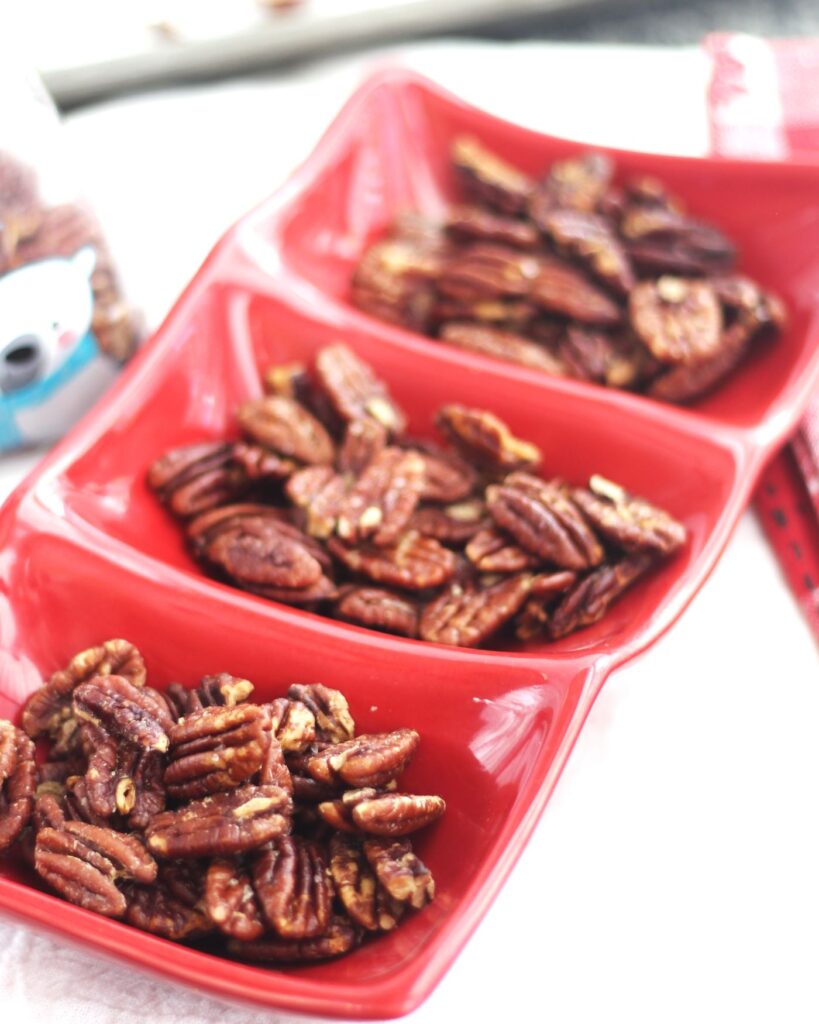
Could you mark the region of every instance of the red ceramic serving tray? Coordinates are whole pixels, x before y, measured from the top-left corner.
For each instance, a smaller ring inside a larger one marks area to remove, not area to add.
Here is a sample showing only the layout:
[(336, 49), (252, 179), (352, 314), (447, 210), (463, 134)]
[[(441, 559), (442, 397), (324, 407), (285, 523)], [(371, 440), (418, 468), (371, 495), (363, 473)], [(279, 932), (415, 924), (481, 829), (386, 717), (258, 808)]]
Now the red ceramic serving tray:
[[(552, 790), (596, 693), (609, 673), (656, 640), (701, 586), (727, 541), (764, 461), (792, 428), (819, 373), (819, 168), (613, 154), (627, 172), (654, 173), (742, 244), (744, 269), (784, 296), (791, 308), (791, 327), (776, 344), (760, 350), (721, 391), (691, 411), (532, 372), (447, 348), (367, 318), (345, 302), (350, 273), (364, 245), (403, 208), (439, 211), (455, 192), (446, 159), (452, 136), (469, 131), (531, 173), (578, 146), (530, 132), (472, 109), (411, 74), (392, 71), (377, 75), (355, 95), (291, 184), (226, 234), (146, 349), (107, 397), (12, 496), (0, 516), (0, 717), (14, 717), (27, 694), (75, 651), (111, 636), (127, 636), (143, 650), (154, 686), (222, 670), (249, 677), (265, 700), (295, 681), (322, 681), (345, 691), (363, 731), (413, 725), (422, 735), (421, 749), (405, 780), (411, 790), (443, 793), (448, 814), (416, 844), (438, 880), (437, 901), (396, 930), (339, 961), (292, 971), (248, 966), (169, 942), (67, 904), (44, 891), (13, 861), (0, 865), (0, 909), (35, 925), (202, 990), (278, 1008), (343, 1017), (391, 1017), (410, 1011), (429, 994), (475, 928), (521, 851)], [(341, 338), (372, 363), (409, 414), (412, 433), (430, 434), (433, 411), (446, 400), (491, 409), (543, 449), (545, 473), (580, 481), (598, 471), (663, 505), (686, 523), (691, 538), (685, 549), (618, 602), (600, 623), (553, 644), (484, 651), (454, 649), (380, 634), (263, 600), (206, 578), (187, 554), (179, 530), (145, 487), (145, 467), (169, 446), (231, 433), (236, 403), (260, 392), (259, 370), (273, 361), (310, 360), (320, 346)]]

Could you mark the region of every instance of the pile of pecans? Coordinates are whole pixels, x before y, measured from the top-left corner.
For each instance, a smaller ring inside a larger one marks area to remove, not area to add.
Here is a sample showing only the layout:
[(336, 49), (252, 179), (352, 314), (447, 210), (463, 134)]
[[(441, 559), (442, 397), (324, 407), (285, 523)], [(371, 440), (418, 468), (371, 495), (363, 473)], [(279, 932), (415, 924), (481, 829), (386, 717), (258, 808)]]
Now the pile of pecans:
[(451, 209), (444, 223), (427, 221), (416, 215), (399, 216), (386, 237), (365, 250), (352, 281), (352, 301), (368, 313), (455, 346), (553, 374), (641, 392), (668, 402), (683, 403), (695, 400), (718, 385), (738, 366), (756, 339), (776, 333), (785, 323), (782, 303), (750, 279), (735, 272), (736, 248), (717, 228), (687, 215), (682, 202), (653, 177), (616, 182), (613, 161), (600, 153), (587, 153), (552, 164), (543, 179), (535, 181), (468, 137), (458, 137), (452, 145), (451, 159), (467, 203)]
[[(228, 954), (252, 961), (299, 963), (339, 956), (356, 947), (367, 933), (390, 932), (410, 909), (421, 909), (435, 896), (432, 875), (414, 853), (408, 835), (440, 818), (446, 808), (442, 797), (398, 793), (396, 780), (418, 749), (419, 734), (411, 729), (358, 736), (345, 696), (320, 684), (290, 686), (287, 696), (262, 704), (251, 703), (252, 683), (226, 674), (206, 676), (194, 690), (174, 682), (163, 694), (147, 685), (144, 658), (129, 641), (114, 639), (79, 653), (30, 697), (23, 710), (22, 729), (0, 719), (0, 856), (18, 842), (45, 884), (73, 903), (173, 940), (221, 939)], [(35, 764), (34, 738), (50, 741), (49, 761)]]
[(372, 369), (342, 344), (319, 351), (312, 376), (302, 365), (275, 366), (264, 375), (268, 395), (243, 403), (237, 413), (244, 440), (193, 444), (167, 452), (150, 467), (148, 483), (183, 524), (192, 552), (212, 575), (256, 594), (329, 614), (357, 624), (438, 643), (474, 647), (504, 631), (522, 640), (558, 638), (600, 619), (610, 605), (631, 583), (685, 543), (685, 528), (665, 512), (598, 475), (585, 488), (533, 475), (542, 458), (537, 446), (518, 438), (492, 413), (451, 403), (438, 410), (437, 425), (450, 447), (406, 436), (406, 417)]

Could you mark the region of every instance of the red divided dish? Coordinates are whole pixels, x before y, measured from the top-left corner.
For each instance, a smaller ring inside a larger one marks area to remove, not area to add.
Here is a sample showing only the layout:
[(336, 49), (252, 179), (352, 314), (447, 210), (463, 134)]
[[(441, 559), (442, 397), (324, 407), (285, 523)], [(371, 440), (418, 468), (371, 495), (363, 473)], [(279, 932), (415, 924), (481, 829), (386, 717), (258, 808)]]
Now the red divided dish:
[[(410, 790), (444, 794), (449, 812), (416, 845), (439, 883), (436, 902), (392, 933), (337, 961), (294, 971), (251, 967), (177, 945), (69, 905), (35, 886), (31, 877), (10, 862), (0, 866), (0, 908), (32, 924), (202, 990), (276, 1008), (341, 1017), (387, 1018), (411, 1011), (431, 992), (480, 920), (531, 834), (594, 698), (609, 673), (652, 643), (678, 616), (710, 572), (736, 524), (763, 463), (794, 426), (819, 372), (819, 168), (613, 153), (626, 173), (653, 173), (741, 244), (743, 268), (788, 300), (792, 322), (780, 341), (759, 349), (722, 390), (690, 411), (667, 407), (646, 399), (547, 376), (455, 350), (371, 319), (347, 304), (348, 278), (363, 248), (403, 208), (438, 211), (456, 192), (447, 163), (448, 144), (455, 134), (470, 132), (533, 174), (578, 145), (522, 129), (477, 111), (403, 70), (377, 74), (355, 95), (291, 183), (225, 235), (150, 344), (107, 397), (14, 494), (0, 516), (0, 717), (14, 717), (26, 695), (75, 651), (111, 636), (127, 636), (143, 650), (154, 686), (224, 670), (251, 678), (266, 699), (296, 681), (322, 681), (347, 693), (360, 728), (370, 731), (411, 725), (422, 733), (421, 749), (405, 780)], [(165, 448), (230, 432), (237, 402), (260, 392), (259, 369), (273, 361), (308, 360), (324, 344), (342, 338), (375, 367), (409, 414), (413, 433), (429, 433), (435, 407), (450, 400), (493, 410), (544, 451), (544, 472), (580, 482), (597, 471), (668, 508), (690, 531), (688, 547), (622, 598), (599, 624), (552, 644), (484, 651), (453, 649), (379, 634), (257, 598), (205, 578), (186, 552), (179, 531), (145, 487), (145, 468)]]

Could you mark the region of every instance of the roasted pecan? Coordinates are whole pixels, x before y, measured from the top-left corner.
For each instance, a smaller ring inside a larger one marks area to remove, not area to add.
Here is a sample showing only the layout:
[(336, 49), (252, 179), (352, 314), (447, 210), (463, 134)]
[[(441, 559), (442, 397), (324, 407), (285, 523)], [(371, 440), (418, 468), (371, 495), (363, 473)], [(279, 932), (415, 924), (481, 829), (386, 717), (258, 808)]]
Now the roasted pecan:
[(61, 794), (48, 788), (57, 785), (51, 782), (37, 787), (31, 821), (35, 834), (44, 828), (61, 829), (64, 825), (66, 820), (63, 802)]
[(425, 462), (421, 453), (388, 446), (369, 464), (343, 501), (336, 527), (340, 537), (350, 544), (358, 544), (369, 540), (377, 546), (386, 546), (395, 542), (408, 522), (418, 502), (424, 484)]
[(310, 549), (308, 538), (289, 525), (260, 517), (242, 517), (220, 531), (207, 544), (205, 555), (209, 561), (224, 571), (235, 581), (249, 587), (284, 587), (298, 589), (308, 587), (318, 582), (322, 575), (322, 565)]
[(558, 260), (545, 258), (540, 261), (539, 273), (532, 283), (530, 293), (531, 299), (548, 311), (572, 318), (580, 322), (604, 326), (617, 325), (624, 318), (621, 309), (611, 298), (590, 282), (578, 271), (569, 265)]
[(330, 839), (330, 869), (336, 893), (349, 917), (357, 924), (369, 931), (389, 931), (396, 927), (404, 913), (405, 904), (393, 899), (378, 882), (357, 840), (349, 836), (337, 834)]
[(626, 249), (639, 268), (655, 273), (660, 272), (682, 274), (706, 274), (729, 269), (736, 259), (736, 247), (715, 227), (658, 204), (639, 203), (629, 206), (620, 223), (620, 231), (626, 241)]
[(483, 241), (528, 250), (537, 249), (539, 242), (539, 235), (532, 223), (513, 217), (505, 216), (485, 210), (478, 206), (465, 205), (453, 208), (449, 213), (446, 222), (447, 233), (457, 241), (464, 242)]
[(390, 733), (362, 735), (353, 739), (326, 747), (308, 758), (306, 764), (307, 771), (316, 781), (331, 785), (339, 780), (356, 788), (383, 786), (401, 773), (412, 758), (419, 744), (419, 734), (412, 729), (401, 729)]
[(251, 862), (251, 874), (255, 891), (265, 920), (283, 938), (298, 940), (323, 935), (328, 928), (331, 913), (332, 891), (328, 883), (327, 868), (317, 844), (294, 837), (280, 837), (267, 848), (254, 856)]
[(427, 505), (416, 509), (409, 523), (410, 528), (425, 536), (433, 537), (443, 543), (458, 546), (463, 544), (475, 535), (488, 521), (484, 503), (479, 499), (473, 499), (442, 506)]
[(354, 623), (409, 637), (416, 637), (418, 612), (417, 607), (412, 601), (400, 595), (385, 589), (363, 586), (351, 585), (341, 590), (335, 611), (338, 616)]
[(121, 917), (126, 910), (126, 898), (116, 886), (116, 880), (129, 879), (150, 884), (156, 877), (157, 865), (137, 838), (81, 822), (66, 822), (61, 829), (45, 828), (37, 834), (35, 849), (35, 869), (48, 884), (71, 902), (106, 916)]
[(517, 613), (531, 589), (532, 575), (519, 574), (482, 589), (472, 586), (453, 585), (425, 607), (421, 614), (419, 631), (422, 639), (433, 642), (465, 647), (475, 647), (494, 634)]
[(164, 503), (178, 516), (186, 518), (233, 500), (247, 488), (246, 473), (233, 460), (233, 444), (221, 442), (204, 442), (175, 448), (165, 453), (153, 463), (148, 472), (148, 483)]
[(395, 237), (378, 242), (367, 249), (357, 267), (353, 280), (351, 297), (356, 306), (381, 319), (416, 330), (426, 330), (433, 302), (433, 281), (440, 269), (442, 247), (440, 239), (422, 241), (405, 237)]
[(248, 482), (257, 483), (287, 479), (297, 468), (296, 463), (289, 459), (284, 458), (262, 445), (239, 441), (232, 446), (231, 455), (234, 462), (244, 473)]
[(314, 607), (323, 602), (335, 600), (338, 592), (336, 587), (332, 580), (323, 575), (314, 583), (304, 588), (286, 587), (273, 587), (257, 586), (246, 583), (242, 584), (244, 589), (271, 600), (298, 606)]
[(269, 395), (261, 398), (246, 401), (237, 409), (237, 418), (242, 431), (254, 441), (284, 456), (308, 464), (330, 464), (335, 457), (335, 447), (331, 438), (322, 424), (296, 400), (279, 395)]
[(308, 706), (307, 702), (300, 698), (279, 698), (262, 706), (269, 716), (268, 727), (281, 746), (282, 750), (288, 753), (299, 753), (304, 751), (316, 740), (317, 730), (316, 714), (313, 709), (319, 705), (313, 691), (320, 689), (326, 696), (326, 701), (319, 710), (320, 714), (324, 715), (330, 701), (336, 701), (336, 706), (340, 711), (343, 701), (344, 713), (349, 718), (349, 710), (343, 697), (338, 691), (332, 691), (317, 684), (309, 687), (291, 687), (292, 691), (298, 690), (306, 695), (312, 706)]
[(656, 358), (662, 362), (677, 364), (695, 364), (717, 355), (720, 345), (722, 322), (721, 308), (714, 289), (708, 282), (665, 276), (655, 282), (649, 281), (642, 282), (633, 289), (630, 298), (631, 323), (636, 333)]
[(236, 862), (219, 858), (211, 863), (206, 876), (204, 905), (208, 916), (216, 928), (223, 933), (241, 941), (250, 941), (260, 938), (264, 932), (264, 924), (248, 872)]
[(302, 509), (304, 513), (304, 528), (311, 537), (328, 538), (335, 530), (351, 484), (349, 478), (338, 473), (328, 466), (313, 466), (296, 472), (290, 479), (286, 487), (287, 496), (297, 508)]
[(254, 942), (241, 942), (231, 939), (228, 943), (228, 952), (238, 958), (258, 962), (273, 962), (288, 963), (311, 962), (334, 958), (350, 952), (360, 941), (361, 933), (358, 927), (351, 921), (340, 916), (332, 918), (324, 934), (313, 939), (291, 940), (270, 938), (258, 940)]
[(543, 210), (556, 207), (588, 212), (595, 210), (609, 187), (614, 171), (613, 162), (602, 153), (589, 152), (582, 155), (553, 163), (546, 178), (539, 185), (530, 205), (530, 214), (537, 224), (541, 220)]
[(569, 208), (546, 210), (538, 224), (565, 255), (579, 259), (601, 281), (620, 294), (627, 295), (635, 282), (633, 271), (623, 248), (606, 220), (596, 214)]
[[(532, 323), (540, 310), (526, 298), (456, 298), (441, 296), (433, 308), (432, 317), (439, 330), (449, 322), (474, 323), (478, 326), (489, 326), (519, 335), (530, 333)], [(435, 333), (434, 327), (430, 333)]]
[(152, 818), (146, 830), (148, 848), (160, 857), (169, 858), (215, 856), (236, 854), (256, 848), (288, 831), (290, 827), (291, 798), (283, 788), (274, 785), (246, 786), (197, 800), (176, 811), (166, 811)]
[(392, 434), (402, 434), (406, 423), (404, 415), (392, 399), (385, 384), (377, 378), (371, 368), (345, 345), (338, 344), (322, 348), (316, 359), (316, 373), (322, 388), (329, 398), (335, 410), (346, 422), (367, 416), (376, 420)]
[(313, 715), (315, 720), (316, 738), (323, 744), (338, 744), (353, 738), (355, 734), (355, 724), (346, 699), (340, 691), (327, 687), (322, 684), (292, 684), (288, 691), (288, 697), (293, 701), (299, 702), (307, 707)]
[(580, 570), (599, 564), (603, 557), (603, 549), (563, 486), (522, 473), (512, 473), (502, 484), (487, 488), (487, 507), (498, 525), (509, 532), (525, 550), (548, 562), (565, 569)]
[(85, 775), (85, 794), (95, 819), (107, 820), (118, 814), (129, 815), (137, 799), (133, 776), (140, 749), (127, 743), (121, 743), (97, 724), (87, 721), (82, 724), (84, 750), (88, 750), (88, 765)]
[(487, 411), (470, 409), (458, 404), (449, 404), (440, 408), (436, 418), (437, 425), (466, 458), (493, 471), (535, 466), (540, 463), (541, 453), (537, 447), (514, 436), (504, 422)]
[(738, 320), (747, 328), (749, 336), (767, 328), (780, 329), (785, 325), (786, 313), (783, 303), (773, 294), (763, 291), (757, 283), (746, 277), (738, 274), (713, 277), (710, 282), (719, 300), (727, 312), (737, 315)]
[(168, 748), (167, 730), (173, 725), (166, 703), (155, 692), (133, 685), (126, 677), (115, 675), (99, 676), (77, 687), (73, 694), (73, 706), (76, 717), (84, 721), (90, 721), (112, 736), (141, 749), (165, 752)]
[(109, 826), (107, 817), (96, 814), (90, 804), (85, 776), (78, 775), (69, 777), (66, 782), (64, 798), (64, 806), (66, 817), (72, 820), (104, 827)]
[(327, 822), (344, 832), (359, 832), (382, 836), (402, 836), (418, 830), (438, 819), (445, 811), (445, 802), (441, 797), (377, 791), (371, 788), (346, 791), (338, 800), (319, 804), (318, 811)]
[(360, 573), (376, 582), (405, 589), (418, 590), (444, 583), (452, 576), (455, 568), (454, 554), (432, 538), (423, 536), (409, 529), (394, 546), (381, 548), (373, 546), (350, 547), (337, 538), (331, 538), (328, 542), (329, 551), (352, 571)]
[(486, 243), (477, 243), (453, 252), (444, 263), (437, 285), (439, 292), (447, 298), (464, 301), (528, 297), (541, 269), (541, 260), (535, 255), (501, 245)]
[(188, 800), (238, 787), (257, 773), (261, 767), (267, 743), (264, 737), (265, 712), (255, 704), (240, 704), (233, 707), (206, 707), (190, 714), (169, 729), (169, 758), (164, 777), (168, 794), (176, 800)]
[(31, 818), (37, 784), (37, 771), (34, 759), (34, 744), (22, 730), (16, 728), (8, 721), (0, 720), (0, 854), (6, 851), (19, 837)]
[(144, 662), (140, 653), (130, 642), (120, 639), (112, 639), (98, 646), (84, 650), (73, 657), (66, 668), (55, 672), (47, 682), (30, 696), (23, 709), (22, 726), (32, 739), (47, 734), (55, 745), (52, 749), (52, 757), (66, 756), (72, 749), (78, 724), (71, 705), (72, 692), (78, 685), (95, 677), (114, 674), (127, 678), (134, 686), (144, 686), (146, 674)]
[(386, 446), (387, 440), (387, 432), (379, 422), (366, 416), (347, 423), (343, 440), (338, 452), (337, 467), (340, 473), (357, 477), (376, 459)]
[(465, 190), (469, 196), (502, 212), (516, 214), (525, 212), (529, 198), (535, 187), (534, 181), (496, 155), (490, 152), (471, 136), (459, 136), (453, 142), (451, 148), (451, 158), (453, 165), (461, 180)]
[(638, 552), (615, 563), (602, 566), (577, 582), (565, 595), (551, 613), (549, 625), (549, 634), (554, 639), (560, 638), (577, 629), (591, 624), (601, 619), (613, 601), (652, 566), (653, 558), (644, 552)]
[(128, 823), (131, 828), (141, 831), (145, 828), (153, 816), (164, 810), (166, 801), (166, 794), (163, 779), (163, 759), (159, 751), (138, 751), (131, 778), (134, 792), (133, 805), (128, 816)]
[(479, 572), (500, 573), (520, 572), (536, 567), (539, 563), (536, 557), (519, 546), (508, 535), (492, 526), (483, 529), (470, 540), (465, 549), (466, 556)]
[(718, 353), (708, 359), (691, 364), (685, 363), (673, 366), (650, 383), (647, 393), (651, 396), (668, 402), (685, 403), (699, 398), (711, 391), (727, 377), (746, 356), (752, 337), (743, 322), (737, 322), (722, 331)]
[(476, 352), (557, 376), (565, 375), (565, 367), (563, 362), (542, 345), (511, 332), (477, 324), (455, 322), (445, 325), (440, 332), (441, 340), (462, 349)]
[(292, 795), (293, 789), (293, 780), (285, 758), (281, 744), (272, 731), (272, 720), (268, 717), (265, 727), (263, 757), (257, 780), (260, 785), (277, 785)]
[(218, 706), (233, 707), (246, 701), (255, 689), (249, 680), (234, 676), (227, 672), (204, 676), (200, 681), (199, 687), (194, 690), (183, 690), (186, 696), (179, 717), (208, 707)]
[(196, 906), (191, 906), (174, 896), (162, 879), (159, 884), (151, 886), (132, 886), (129, 891), (128, 905), (125, 917), (128, 923), (149, 932), (174, 941), (185, 941), (208, 933), (212, 927), (210, 921), (203, 911)]
[(387, 792), (387, 789), (378, 789), (371, 787), (366, 787), (355, 789), (347, 789), (331, 800), (325, 800), (320, 802), (315, 809), (322, 820), (334, 830), (345, 833), (358, 834), (359, 830), (354, 823), (352, 816), (352, 810), (360, 802), (373, 799)]
[(589, 483), (589, 489), (575, 488), (572, 492), (572, 499), (596, 530), (606, 538), (626, 551), (654, 551), (663, 555), (671, 554), (684, 544), (686, 537), (685, 527), (666, 512), (643, 499), (630, 494), (618, 485), (600, 476), (593, 476)]
[(435, 894), (435, 884), (430, 872), (413, 852), (410, 840), (405, 838), (401, 839), (374, 838), (364, 840), (363, 847), (365, 855), (379, 882), (394, 900), (420, 910), (433, 899)]
[(533, 579), (530, 594), (515, 621), (515, 635), (519, 640), (528, 641), (544, 634), (549, 620), (549, 611), (554, 606), (559, 595), (575, 584), (577, 577), (577, 573), (566, 571), (552, 573), (537, 574)]
[(425, 464), (424, 482), (421, 496), (421, 500), (448, 503), (463, 501), (471, 495), (477, 484), (477, 475), (474, 469), (463, 459), (453, 453), (440, 450), (434, 450), (429, 445), (422, 453)]

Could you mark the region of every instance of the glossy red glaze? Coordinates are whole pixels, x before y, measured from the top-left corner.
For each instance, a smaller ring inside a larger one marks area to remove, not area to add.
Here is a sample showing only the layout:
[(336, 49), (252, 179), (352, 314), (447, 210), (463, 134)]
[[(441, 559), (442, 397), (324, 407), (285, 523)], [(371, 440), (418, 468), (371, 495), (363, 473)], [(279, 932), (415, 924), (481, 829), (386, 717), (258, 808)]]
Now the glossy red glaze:
[[(0, 716), (15, 716), (26, 695), (75, 651), (110, 636), (127, 636), (144, 651), (154, 686), (224, 670), (250, 677), (266, 699), (293, 682), (320, 680), (347, 692), (361, 728), (373, 731), (411, 725), (422, 734), (421, 752), (405, 777), (408, 787), (445, 795), (448, 814), (417, 843), (438, 881), (438, 900), (392, 934), (336, 962), (293, 971), (251, 967), (182, 947), (80, 910), (40, 890), (13, 864), (0, 865), (0, 908), (36, 925), (197, 988), (282, 1009), (345, 1017), (391, 1017), (410, 1011), (428, 995), (474, 929), (520, 853), (559, 775), (592, 702), (609, 672), (653, 642), (681, 612), (712, 568), (740, 515), (761, 465), (792, 426), (819, 374), (819, 324), (810, 303), (819, 290), (819, 169), (615, 154), (627, 171), (654, 172), (742, 243), (745, 268), (785, 295), (792, 308), (792, 324), (782, 341), (759, 352), (722, 391), (690, 412), (575, 382), (562, 381), (451, 349), (372, 320), (345, 304), (348, 275), (366, 241), (402, 206), (436, 209), (451, 192), (445, 152), (451, 135), (469, 130), (532, 172), (577, 146), (529, 132), (473, 110), (405, 71), (379, 74), (350, 101), (315, 153), (287, 187), (226, 235), (148, 346), (109, 395), (12, 496), (0, 516)], [(686, 549), (617, 603), (602, 622), (556, 643), (499, 651), (464, 651), (387, 636), (259, 599), (205, 578), (187, 555), (178, 529), (145, 488), (145, 466), (175, 443), (225, 435), (238, 400), (259, 392), (259, 369), (274, 360), (310, 359), (320, 346), (342, 337), (376, 367), (410, 415), (412, 432), (429, 433), (435, 407), (450, 400), (491, 408), (544, 450), (544, 472), (579, 481), (598, 471), (657, 501), (684, 521), (691, 535)]]

